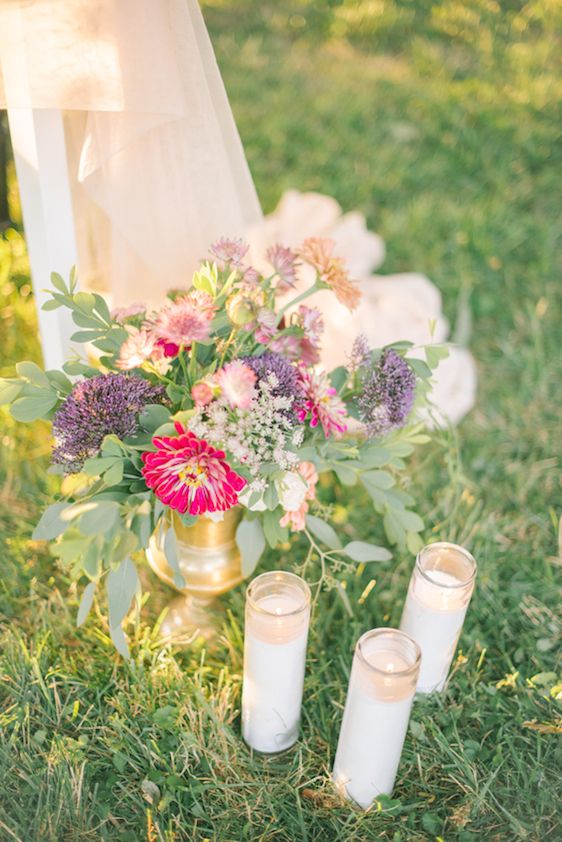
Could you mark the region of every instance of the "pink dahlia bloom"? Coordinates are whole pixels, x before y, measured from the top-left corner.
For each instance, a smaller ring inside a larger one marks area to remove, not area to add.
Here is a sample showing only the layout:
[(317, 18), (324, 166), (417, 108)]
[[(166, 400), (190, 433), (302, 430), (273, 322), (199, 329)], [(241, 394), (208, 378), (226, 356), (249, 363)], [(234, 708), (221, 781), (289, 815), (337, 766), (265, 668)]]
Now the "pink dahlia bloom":
[(323, 372), (319, 372), (312, 370), (300, 369), (299, 374), (299, 380), (304, 393), (304, 399), (297, 413), (297, 417), (303, 422), (308, 419), (312, 428), (321, 425), (326, 438), (333, 436), (339, 439), (347, 430), (347, 414), (345, 405), (337, 393), (336, 389), (331, 387), (327, 375)]
[(255, 395), (255, 385), (257, 377), (254, 371), (241, 360), (234, 360), (226, 365), (216, 373), (215, 380), (231, 407), (246, 410), (250, 407), (251, 402)]
[(167, 345), (188, 346), (195, 341), (203, 341), (209, 338), (211, 327), (211, 323), (215, 310), (211, 297), (203, 292), (196, 294), (189, 294), (166, 305), (155, 315), (152, 327), (153, 333)]
[(216, 449), (176, 423), (177, 437), (154, 437), (153, 442), (157, 451), (142, 453), (143, 466), (142, 473), (148, 486), (163, 503), (183, 514), (200, 515), (210, 512), (225, 511), (238, 504), (238, 495), (246, 485), (246, 480), (234, 471), (226, 461), (224, 451)]
[(307, 485), (307, 490), (303, 501), (298, 509), (294, 511), (286, 511), (279, 523), (282, 527), (288, 526), (294, 531), (303, 531), (306, 523), (306, 515), (309, 510), (309, 501), (314, 500), (316, 496), (315, 488), (319, 478), (315, 467), (313, 463), (307, 461), (299, 463), (298, 472), (300, 473)]
[(116, 363), (117, 367), (123, 370), (129, 370), (141, 367), (143, 363), (149, 359), (155, 350), (156, 340), (150, 331), (145, 328), (143, 328), (131, 334), (121, 346), (119, 358)]

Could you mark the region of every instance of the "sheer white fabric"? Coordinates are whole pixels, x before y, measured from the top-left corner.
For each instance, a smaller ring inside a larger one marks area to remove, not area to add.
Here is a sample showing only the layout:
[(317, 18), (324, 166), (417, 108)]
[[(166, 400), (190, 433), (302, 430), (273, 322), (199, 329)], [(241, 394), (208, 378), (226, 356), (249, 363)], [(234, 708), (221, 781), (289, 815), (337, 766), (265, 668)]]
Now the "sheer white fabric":
[(0, 0), (0, 107), (61, 110), (64, 114), (65, 138), (77, 240), (79, 272), (83, 286), (108, 291), (116, 304), (134, 300), (159, 301), (167, 288), (187, 283), (198, 260), (206, 254), (209, 243), (222, 235), (237, 236), (261, 219), (261, 210), (206, 29), (196, 0), (8, 0)]

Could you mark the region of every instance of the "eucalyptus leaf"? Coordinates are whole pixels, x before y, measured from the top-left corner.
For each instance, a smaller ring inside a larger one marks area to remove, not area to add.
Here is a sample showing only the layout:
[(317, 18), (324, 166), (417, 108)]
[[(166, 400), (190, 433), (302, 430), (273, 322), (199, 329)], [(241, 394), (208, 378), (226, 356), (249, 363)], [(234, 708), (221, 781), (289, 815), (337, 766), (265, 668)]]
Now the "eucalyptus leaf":
[(57, 395), (51, 394), (50, 396), (24, 397), (17, 398), (11, 406), (10, 410), (11, 414), (15, 420), (26, 423), (45, 418), (58, 402)]
[(129, 649), (124, 632), (120, 625), (115, 627), (110, 627), (110, 635), (117, 651), (127, 660), (131, 659)]
[(363, 483), (368, 490), (372, 487), (382, 490), (386, 490), (391, 488), (395, 484), (395, 480), (389, 472), (381, 470), (372, 470), (366, 472), (361, 475), (361, 479)]
[(82, 532), (87, 535), (103, 534), (109, 531), (115, 524), (119, 516), (119, 508), (117, 502), (105, 500), (94, 503), (94, 507), (79, 516), (79, 527)]
[(341, 542), (335, 531), (331, 525), (316, 516), (310, 514), (306, 516), (306, 523), (307, 527), (312, 534), (331, 549), (341, 549)]
[(149, 404), (143, 408), (139, 415), (139, 420), (142, 427), (147, 431), (152, 433), (159, 427), (169, 421), (170, 415), (169, 409), (159, 404)]
[(23, 361), (16, 364), (16, 371), (19, 376), (28, 380), (41, 387), (49, 389), (50, 387), (50, 383), (45, 373), (36, 363), (29, 361)]
[(130, 557), (126, 557), (115, 570), (111, 570), (108, 574), (106, 580), (109, 614), (109, 622), (111, 630), (119, 627), (130, 609), (134, 597), (139, 586), (137, 570)]
[(0, 379), (0, 405), (9, 404), (17, 398), (22, 389), (22, 384), (16, 380), (8, 379)]
[(76, 623), (78, 627), (82, 626), (86, 619), (92, 607), (96, 589), (96, 582), (90, 582), (84, 589), (78, 611)]
[(68, 508), (67, 503), (59, 502), (51, 505), (44, 511), (32, 534), (33, 540), (52, 540), (62, 534), (68, 528), (68, 523), (60, 518), (61, 513)]
[(387, 561), (391, 559), (392, 555), (386, 548), (374, 545), (367, 542), (359, 541), (354, 541), (347, 544), (344, 548), (344, 551), (353, 561), (366, 563), (370, 562)]
[(242, 520), (238, 526), (236, 533), (236, 542), (241, 554), (241, 559), (242, 575), (246, 578), (253, 573), (264, 550), (266, 545), (266, 541), (262, 525), (259, 519), (251, 520)]

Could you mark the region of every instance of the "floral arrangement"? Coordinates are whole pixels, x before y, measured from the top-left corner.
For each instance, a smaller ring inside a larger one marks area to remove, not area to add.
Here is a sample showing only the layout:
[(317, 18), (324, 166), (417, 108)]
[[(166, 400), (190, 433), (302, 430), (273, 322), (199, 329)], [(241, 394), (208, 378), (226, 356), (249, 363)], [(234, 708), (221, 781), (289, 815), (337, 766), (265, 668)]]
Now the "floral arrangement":
[[(33, 537), (53, 541), (52, 551), (75, 579), (87, 578), (77, 621), (84, 622), (100, 581), (107, 586), (110, 631), (118, 650), (128, 653), (121, 625), (139, 585), (132, 554), (145, 548), (157, 524), (173, 510), (186, 526), (200, 517), (220, 518), (235, 505), (244, 509), (236, 535), (246, 575), (252, 571), (267, 543), (271, 548), (288, 541), (291, 533), (304, 533), (318, 552), (364, 562), (391, 558), (389, 550), (358, 540), (343, 546), (328, 520), (330, 511), (316, 500), (319, 474), (331, 471), (343, 486), (364, 485), (381, 517), (389, 544), (417, 550), (423, 522), (412, 509), (413, 499), (399, 486), (406, 458), (417, 444), (427, 441), (417, 411), (426, 404), (429, 378), (444, 350), (431, 345), (425, 360), (408, 355), (412, 344), (405, 342), (381, 349), (371, 349), (364, 338), (358, 337), (347, 365), (328, 373), (318, 368), (323, 328), (321, 313), (302, 302), (319, 289), (330, 289), (350, 310), (359, 304), (360, 292), (335, 254), (333, 241), (311, 238), (296, 252), (278, 245), (267, 252), (272, 274), (265, 276), (247, 263), (247, 247), (242, 241), (222, 239), (211, 247), (211, 259), (201, 264), (188, 289), (171, 291), (164, 305), (154, 310), (139, 304), (111, 312), (99, 294), (78, 291), (74, 272), (67, 285), (59, 275), (52, 274), (53, 291), (45, 309), (69, 308), (78, 330), (71, 339), (90, 345), (91, 359), (73, 358), (59, 371), (44, 371), (30, 361), (17, 364), (17, 377), (0, 380), (0, 400), (18, 421), (53, 420), (53, 469), (63, 475), (60, 500), (47, 507)], [(301, 263), (313, 267), (316, 279), (306, 291), (291, 298)]]

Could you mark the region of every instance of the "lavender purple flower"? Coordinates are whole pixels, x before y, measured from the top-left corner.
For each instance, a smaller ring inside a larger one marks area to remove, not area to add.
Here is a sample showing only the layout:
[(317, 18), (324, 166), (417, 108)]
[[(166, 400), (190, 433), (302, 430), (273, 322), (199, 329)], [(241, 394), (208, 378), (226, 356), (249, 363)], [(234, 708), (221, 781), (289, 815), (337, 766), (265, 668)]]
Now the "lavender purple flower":
[(362, 393), (358, 400), (361, 421), (365, 424), (369, 437), (377, 437), (393, 429), (403, 426), (412, 408), (415, 394), (416, 377), (411, 367), (396, 351), (390, 349), (385, 351), (375, 365), (366, 369), (362, 377)]
[(95, 376), (77, 383), (70, 394), (56, 412), (53, 422), (53, 433), (55, 441), (52, 457), (54, 462), (63, 466), (65, 474), (80, 472), (86, 459), (96, 456), (106, 435), (114, 434), (120, 438), (132, 435), (138, 428), (138, 413), (149, 403), (161, 403), (166, 395), (163, 386), (154, 386), (142, 378), (123, 374), (110, 373)]
[(286, 415), (292, 415), (296, 404), (304, 397), (300, 384), (296, 367), (280, 354), (268, 350), (260, 356), (248, 357), (243, 358), (243, 362), (254, 371), (257, 377), (257, 385), (259, 386), (261, 381), (267, 380), (270, 375), (274, 373), (277, 383), (271, 391), (272, 397), (287, 397), (293, 399), (291, 408), (286, 411)]

